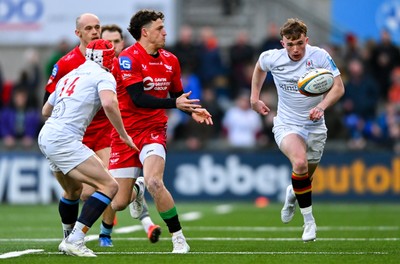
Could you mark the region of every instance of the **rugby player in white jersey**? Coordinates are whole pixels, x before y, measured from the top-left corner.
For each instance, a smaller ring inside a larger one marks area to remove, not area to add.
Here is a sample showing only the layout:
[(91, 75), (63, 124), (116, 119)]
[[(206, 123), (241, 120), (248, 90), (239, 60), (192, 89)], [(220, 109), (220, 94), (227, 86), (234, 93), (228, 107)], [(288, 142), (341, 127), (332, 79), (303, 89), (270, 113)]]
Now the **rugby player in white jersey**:
[[(271, 72), (277, 90), (278, 98), (277, 114), (274, 118), (273, 131), (276, 143), (282, 152), (289, 160), (292, 166), (291, 185), (287, 186), (285, 203), (281, 212), (281, 219), (283, 223), (289, 223), (294, 215), (297, 201), (304, 219), (304, 228), (302, 236), (303, 242), (316, 240), (317, 227), (312, 212), (312, 176), (320, 161), (327, 137), (327, 130), (324, 118), (324, 111), (338, 101), (344, 93), (344, 88), (340, 73), (330, 55), (323, 49), (308, 44), (307, 27), (303, 21), (295, 18), (289, 18), (280, 30), (282, 49), (265, 50), (260, 56), (255, 66), (252, 78), (250, 102), (253, 110), (263, 115), (267, 115), (271, 111), (264, 102), (260, 100), (260, 94), (267, 72)], [(330, 70), (334, 76), (334, 84), (330, 91), (324, 95), (313, 97), (304, 96), (298, 91), (297, 82), (301, 75), (311, 68), (324, 68)]]
[(86, 49), (86, 62), (60, 79), (55, 90), (49, 97), (42, 110), (44, 116), (49, 117), (40, 131), (38, 139), (39, 147), (50, 163), (50, 168), (54, 171), (61, 171), (65, 177), (57, 178), (64, 191), (76, 199), (80, 197), (82, 190), (82, 182), (91, 186), (96, 190), (86, 201), (72, 231), (59, 245), (59, 250), (69, 255), (87, 257), (96, 257), (92, 250), (86, 248), (84, 238), (89, 229), (101, 215), (118, 191), (118, 185), (98, 156), (82, 142), (86, 129), (99, 109), (103, 107), (107, 116), (119, 135), (121, 140), (131, 148), (137, 149), (131, 138), (127, 133), (124, 127), (118, 105), (116, 93), (116, 80), (110, 72), (113, 66), (113, 61), (115, 54), (113, 46), (110, 42), (102, 39), (90, 41)]

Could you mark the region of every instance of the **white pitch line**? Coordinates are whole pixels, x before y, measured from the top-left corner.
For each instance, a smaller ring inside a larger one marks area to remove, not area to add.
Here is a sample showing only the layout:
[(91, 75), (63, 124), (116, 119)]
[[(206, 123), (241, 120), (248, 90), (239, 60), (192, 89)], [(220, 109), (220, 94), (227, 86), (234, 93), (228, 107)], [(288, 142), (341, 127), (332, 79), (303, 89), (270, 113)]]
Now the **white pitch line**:
[(233, 206), (228, 204), (224, 204), (216, 206), (215, 211), (218, 214), (227, 214), (233, 211)]
[(27, 254), (35, 253), (39, 252), (43, 252), (45, 250), (41, 249), (26, 249), (28, 250), (18, 251), (14, 251), (5, 253), (0, 255), (0, 259), (5, 259), (9, 258), (18, 257)]
[[(248, 238), (216, 237), (187, 237), (186, 239), (189, 241), (262, 241), (260, 242), (269, 241), (301, 241), (301, 239), (296, 237), (297, 238), (278, 238), (280, 237), (275, 238), (271, 237), (267, 238), (256, 238), (252, 237)], [(386, 241), (400, 241), (400, 237), (385, 237), (381, 238), (317, 238), (317, 241), (356, 241), (360, 242), (365, 241), (373, 242)], [(43, 242), (41, 243), (48, 242), (60, 242), (61, 240), (60, 238), (54, 239), (55, 238), (49, 239), (39, 239), (17, 238), (12, 238), (8, 239), (0, 239), (0, 242)], [(146, 241), (149, 239), (142, 237), (144, 238), (122, 238), (114, 237), (113, 240), (118, 241)], [(160, 241), (170, 241), (170, 238), (160, 238)]]
[[(262, 252), (246, 252), (248, 251), (240, 252), (199, 252), (193, 251), (195, 252), (189, 252), (184, 255), (388, 255), (388, 252), (330, 252), (284, 252), (280, 251)], [(168, 252), (135, 252), (137, 251), (131, 252), (124, 252), (120, 251), (116, 252), (113, 252), (93, 252), (97, 255), (156, 255), (154, 254), (163, 255), (176, 255), (176, 253)], [(58, 252), (43, 252), (39, 254), (52, 255), (59, 255), (63, 253)]]
[[(189, 226), (184, 228), (186, 230), (201, 231), (237, 231), (260, 232), (271, 232), (292, 231), (296, 231), (303, 230), (302, 226), (294, 227), (265, 227), (237, 226), (239, 227), (227, 226), (195, 226), (191, 227)], [(400, 230), (400, 226), (318, 226), (318, 231), (366, 231), (370, 230), (379, 231), (395, 231)]]

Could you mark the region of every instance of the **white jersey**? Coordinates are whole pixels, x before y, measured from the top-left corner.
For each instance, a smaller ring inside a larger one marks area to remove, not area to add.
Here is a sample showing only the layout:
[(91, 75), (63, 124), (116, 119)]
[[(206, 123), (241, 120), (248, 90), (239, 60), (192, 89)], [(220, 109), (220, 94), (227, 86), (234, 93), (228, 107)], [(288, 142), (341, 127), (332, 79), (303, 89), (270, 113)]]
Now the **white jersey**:
[(116, 93), (116, 81), (112, 74), (108, 72), (95, 62), (89, 60), (60, 79), (54, 92), (49, 97), (48, 102), (54, 107), (51, 115), (44, 125), (46, 128), (51, 129), (52, 133), (60, 133), (69, 137), (73, 137), (81, 141), (87, 127), (90, 123), (97, 112), (101, 107), (99, 92), (103, 90), (110, 90)]
[(309, 111), (322, 101), (324, 95), (313, 97), (308, 97), (303, 95), (298, 91), (297, 82), (300, 77), (308, 70), (312, 68), (324, 68), (330, 70), (336, 78), (340, 73), (331, 57), (325, 50), (314, 46), (306, 45), (305, 56), (299, 61), (292, 61), (289, 57), (286, 49), (279, 49), (269, 50), (262, 53), (259, 58), (259, 65), (263, 71), (271, 71), (277, 91), (278, 97), (278, 102), (277, 115), (274, 120), (274, 124), (288, 124), (304, 126), (311, 125), (326, 130), (325, 122), (323, 118), (316, 122), (309, 120)]

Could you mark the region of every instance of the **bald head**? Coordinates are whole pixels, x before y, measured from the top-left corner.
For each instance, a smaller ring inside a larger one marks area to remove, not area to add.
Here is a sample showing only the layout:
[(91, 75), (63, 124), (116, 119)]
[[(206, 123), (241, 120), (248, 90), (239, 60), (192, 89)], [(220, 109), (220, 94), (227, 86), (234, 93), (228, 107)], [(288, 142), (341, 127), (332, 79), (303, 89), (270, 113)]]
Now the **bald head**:
[(100, 25), (100, 22), (99, 18), (95, 15), (91, 13), (84, 13), (77, 17), (76, 22), (76, 29), (80, 29), (86, 25), (87, 24), (96, 24)]

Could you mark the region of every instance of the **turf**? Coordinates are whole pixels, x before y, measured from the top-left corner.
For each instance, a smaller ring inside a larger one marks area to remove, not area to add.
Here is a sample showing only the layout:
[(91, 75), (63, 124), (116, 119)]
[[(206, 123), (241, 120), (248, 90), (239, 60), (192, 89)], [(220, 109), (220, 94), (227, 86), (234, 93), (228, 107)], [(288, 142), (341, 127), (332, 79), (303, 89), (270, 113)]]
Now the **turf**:
[[(153, 220), (164, 229), (159, 243), (151, 244), (147, 239), (137, 220), (131, 220), (127, 211), (118, 214), (118, 224), (113, 235), (114, 248), (101, 248), (97, 245), (98, 221), (89, 232), (91, 240), (86, 245), (97, 253), (98, 258), (81, 258), (62, 255), (57, 250), (62, 232), (56, 205), (0, 205), (1, 222), (0, 229), (0, 262), (17, 264), (22, 263), (97, 263), (115, 264), (120, 263), (200, 263), (319, 263), (400, 263), (400, 204), (354, 204), (314, 203), (314, 214), (318, 226), (317, 241), (306, 243), (301, 242), (302, 226), (302, 218), (298, 210), (291, 224), (284, 225), (280, 221), (281, 204), (271, 204), (263, 208), (258, 208), (252, 203), (178, 203), (177, 206), (185, 234), (191, 247), (191, 253), (183, 255), (171, 254), (172, 245), (166, 226), (155, 211), (153, 204), (149, 204)], [(5, 253), (27, 250), (34, 249), (42, 251), (9, 258)], [(131, 230), (125, 228), (134, 226)]]

